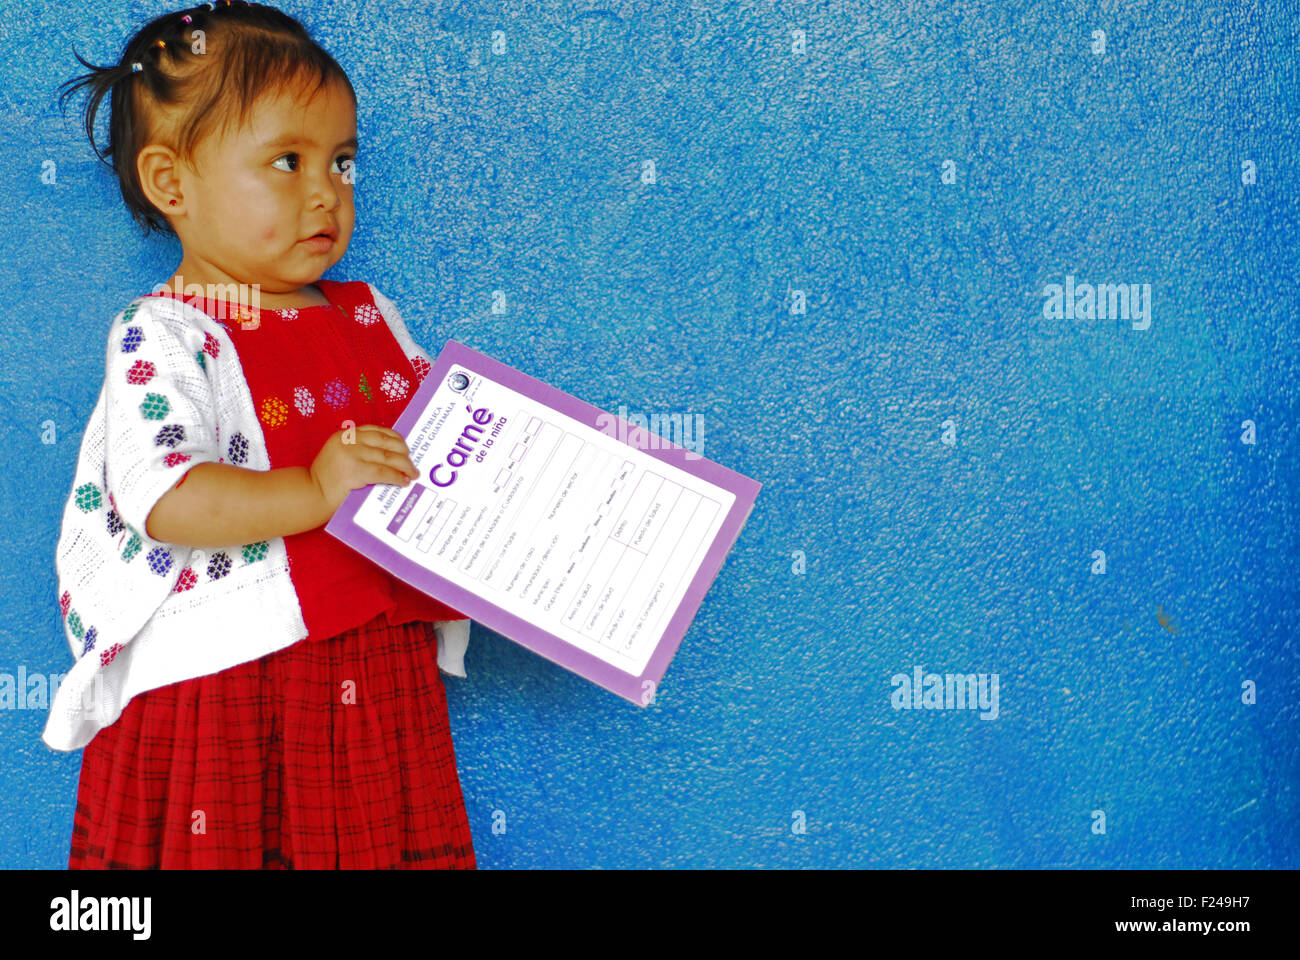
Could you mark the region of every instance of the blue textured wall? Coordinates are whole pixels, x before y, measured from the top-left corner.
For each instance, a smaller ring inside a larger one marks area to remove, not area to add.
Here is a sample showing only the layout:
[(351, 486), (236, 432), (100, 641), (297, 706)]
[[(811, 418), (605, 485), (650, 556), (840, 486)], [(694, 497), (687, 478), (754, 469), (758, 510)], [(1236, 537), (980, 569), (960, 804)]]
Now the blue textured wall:
[[(431, 353), (453, 337), (607, 410), (701, 416), (706, 455), (765, 484), (754, 512), (667, 673), (656, 704), (644, 712), (476, 626), (464, 680), (446, 679), (459, 765), (481, 866), (1298, 867), (1297, 610), (1297, 90), (1294, 4), (984, 3), (521, 4), (286, 5), (346, 67), (361, 98), (357, 235), (331, 278), (371, 280), (395, 300)], [(112, 313), (175, 269), (179, 248), (135, 231), (107, 172), (52, 104), (56, 84), (76, 70), (70, 43), (99, 63), (116, 58), (130, 30), (166, 6), (87, 2), (71, 18), (41, 2), (9, 2), (0, 14), (5, 133), (0, 291), (4, 530), (0, 672), (63, 670), (69, 663), (56, 607), (53, 548), (83, 426), (101, 385), (104, 338)], [(44, 710), (0, 712), (0, 865), (65, 865), (80, 755), (51, 753), (40, 741)], [(891, 677), (913, 669), (999, 674), (999, 713), (893, 709)], [(1044, 289), (1071, 274), (1079, 283), (1151, 284), (1150, 328), (1121, 319), (1046, 319)]]

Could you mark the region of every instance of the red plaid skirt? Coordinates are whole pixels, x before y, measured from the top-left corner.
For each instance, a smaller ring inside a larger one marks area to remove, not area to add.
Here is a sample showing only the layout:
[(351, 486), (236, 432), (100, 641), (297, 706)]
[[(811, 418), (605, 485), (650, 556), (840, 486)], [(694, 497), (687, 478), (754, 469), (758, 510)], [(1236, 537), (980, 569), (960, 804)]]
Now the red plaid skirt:
[(187, 680), (135, 696), (115, 723), (99, 731), (84, 749), (69, 862), (69, 868), (300, 868), (476, 868), (471, 835), (457, 772), (442, 680), (436, 662), (436, 639), (429, 623), (413, 622), (394, 626), (383, 615), (328, 640), (299, 642), (283, 650), (214, 674)]

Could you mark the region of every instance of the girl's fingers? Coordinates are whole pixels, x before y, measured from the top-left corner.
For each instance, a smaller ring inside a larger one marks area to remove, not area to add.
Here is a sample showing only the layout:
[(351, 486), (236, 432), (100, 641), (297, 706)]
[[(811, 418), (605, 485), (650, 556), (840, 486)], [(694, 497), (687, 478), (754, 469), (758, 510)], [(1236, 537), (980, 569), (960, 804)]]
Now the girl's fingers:
[(368, 424), (357, 428), (358, 437), (365, 436), (367, 443), (378, 446), (383, 446), (393, 450), (400, 446), (401, 450), (406, 451), (406, 444), (404, 438), (396, 431), (376, 425)]
[(371, 449), (384, 452), (384, 462), (396, 465), (409, 475), (419, 475), (409, 456), (409, 450), (403, 437), (395, 431), (375, 425), (366, 425), (358, 428), (359, 440), (361, 431), (367, 431), (365, 442)]
[(362, 449), (361, 459), (366, 462), (382, 466), (401, 476), (401, 481), (418, 476), (418, 472), (406, 452), (405, 444), (401, 444), (401, 452), (385, 446), (375, 444)]
[(390, 468), (385, 471), (385, 479), (380, 482), (392, 485), (403, 486), (410, 482), (412, 478), (407, 474)]

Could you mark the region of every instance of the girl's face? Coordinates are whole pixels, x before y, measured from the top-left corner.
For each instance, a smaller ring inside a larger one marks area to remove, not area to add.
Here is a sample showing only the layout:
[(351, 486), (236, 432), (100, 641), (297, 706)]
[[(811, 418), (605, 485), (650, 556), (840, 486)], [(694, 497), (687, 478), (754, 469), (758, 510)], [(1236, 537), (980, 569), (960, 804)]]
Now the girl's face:
[[(178, 207), (163, 200), (159, 208), (169, 213), (185, 252), (177, 273), (183, 282), (259, 284), (265, 305), (272, 306), (276, 294), (293, 294), (312, 283), (344, 256), (354, 227), (353, 162), (357, 145), (356, 109), (348, 90), (335, 82), (308, 101), (301, 95), (267, 95), (257, 103), (244, 126), (210, 136), (196, 148), (193, 169), (181, 163), (175, 170), (176, 181), (166, 196), (178, 196)], [(311, 239), (324, 231), (330, 239)]]

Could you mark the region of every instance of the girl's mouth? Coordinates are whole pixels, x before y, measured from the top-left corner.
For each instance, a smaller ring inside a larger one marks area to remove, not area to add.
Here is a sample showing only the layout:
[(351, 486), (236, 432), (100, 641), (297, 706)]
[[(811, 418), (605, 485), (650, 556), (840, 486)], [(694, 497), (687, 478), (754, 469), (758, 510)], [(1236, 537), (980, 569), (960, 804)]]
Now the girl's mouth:
[(324, 234), (319, 234), (300, 242), (313, 252), (318, 253), (328, 253), (332, 248), (334, 244), (334, 239)]

